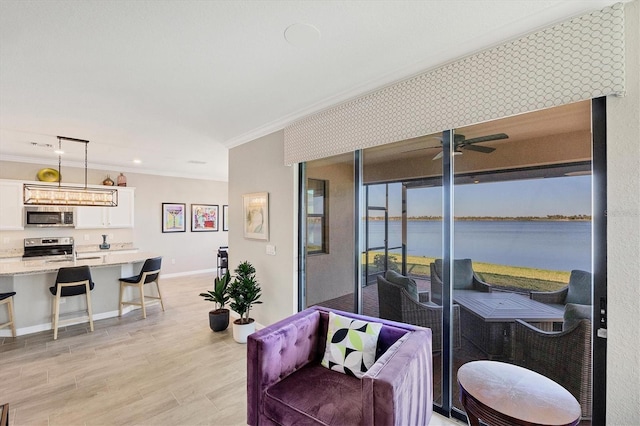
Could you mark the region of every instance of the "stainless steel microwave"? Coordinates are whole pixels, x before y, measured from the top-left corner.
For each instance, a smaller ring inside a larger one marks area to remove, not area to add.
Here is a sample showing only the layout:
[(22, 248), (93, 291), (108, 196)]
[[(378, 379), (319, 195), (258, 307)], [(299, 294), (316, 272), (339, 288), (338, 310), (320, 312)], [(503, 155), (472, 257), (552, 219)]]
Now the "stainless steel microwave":
[(24, 218), (24, 227), (75, 227), (75, 210), (73, 207), (59, 206), (31, 206), (25, 207)]

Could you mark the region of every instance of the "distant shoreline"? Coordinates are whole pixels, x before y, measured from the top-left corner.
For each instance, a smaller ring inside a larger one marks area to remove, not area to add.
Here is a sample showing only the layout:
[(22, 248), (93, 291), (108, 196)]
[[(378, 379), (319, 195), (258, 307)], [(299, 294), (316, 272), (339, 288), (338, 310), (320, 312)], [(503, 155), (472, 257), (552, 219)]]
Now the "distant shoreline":
[[(493, 221), (530, 222), (588, 222), (592, 221), (592, 217), (589, 215), (575, 215), (571, 216), (555, 215), (543, 217), (526, 216), (520, 217), (495, 217), (487, 216), (477, 217), (473, 216), (457, 217), (454, 218), (455, 221)], [(433, 216), (406, 217), (408, 221), (442, 221), (442, 217)], [(370, 217), (369, 221), (383, 221), (385, 217)], [(399, 216), (393, 216), (388, 218), (391, 221), (399, 221), (403, 218)]]

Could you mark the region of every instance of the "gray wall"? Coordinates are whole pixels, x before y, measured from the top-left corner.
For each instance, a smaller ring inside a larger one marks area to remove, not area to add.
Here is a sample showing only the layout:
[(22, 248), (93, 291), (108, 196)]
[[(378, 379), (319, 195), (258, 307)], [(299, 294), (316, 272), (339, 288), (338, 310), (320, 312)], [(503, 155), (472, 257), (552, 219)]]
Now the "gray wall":
[[(232, 271), (241, 261), (248, 260), (256, 267), (258, 281), (261, 283), (263, 304), (257, 305), (250, 315), (260, 323), (266, 325), (288, 316), (297, 310), (297, 232), (297, 167), (283, 166), (283, 130), (231, 149), (229, 153), (229, 207), (231, 220), (229, 226), (229, 266)], [(244, 239), (243, 232), (242, 195), (256, 192), (269, 192), (269, 241)], [(275, 246), (276, 252), (274, 256), (266, 254), (267, 245)]]
[(307, 257), (306, 284), (306, 307), (354, 292), (354, 237), (354, 178), (353, 155), (348, 155), (339, 156), (342, 161), (345, 157), (351, 161), (328, 164), (323, 160), (309, 163), (306, 177), (327, 180), (329, 191), (329, 215), (328, 219), (329, 233), (329, 253), (311, 255)]
[[(640, 404), (640, 353), (637, 349), (640, 344), (640, 271), (640, 116), (640, 90), (637, 77), (640, 73), (640, 21), (639, 0), (625, 5), (627, 95), (621, 98), (611, 97), (607, 99), (608, 156), (607, 160), (608, 174), (608, 271), (609, 331), (607, 369), (607, 423), (613, 425), (626, 425), (637, 424), (637, 411)], [(268, 189), (272, 199), (284, 202), (277, 208), (288, 212), (289, 223), (279, 220), (277, 226), (272, 227), (272, 239), (279, 241), (287, 241), (292, 250), (284, 257), (277, 256), (279, 261), (264, 262), (264, 244), (242, 239), (240, 216), (232, 217), (230, 240), (234, 250), (241, 253), (240, 257), (251, 257), (260, 262), (259, 273), (264, 277), (280, 277), (268, 283), (269, 293), (262, 297), (265, 303), (256, 314), (257, 320), (266, 325), (295, 312), (295, 305), (289, 302), (295, 295), (297, 284), (294, 272), (298, 264), (293, 251), (297, 233), (292, 201), (296, 193), (295, 172), (282, 173), (283, 158), (277, 156), (283, 153), (282, 132), (278, 132), (230, 151), (230, 205), (239, 204), (241, 193)], [(234, 262), (240, 258), (235, 254)]]
[[(29, 229), (22, 231), (0, 231), (0, 250), (22, 247), (24, 238), (39, 236), (73, 236), (79, 245), (92, 244), (98, 245), (102, 241), (101, 234), (107, 233), (113, 235), (107, 240), (111, 243), (121, 243), (132, 242), (134, 246), (144, 251), (159, 253), (163, 256), (163, 274), (184, 274), (194, 271), (214, 270), (217, 265), (217, 247), (228, 245), (228, 232), (222, 232), (222, 205), (227, 203), (228, 192), (227, 182), (201, 180), (132, 173), (125, 173), (127, 180), (127, 187), (135, 187), (135, 204), (134, 229), (85, 230)], [(189, 219), (186, 232), (174, 233), (161, 233), (161, 206), (162, 202), (185, 203), (190, 215), (190, 203), (219, 205), (219, 232), (191, 232)], [(38, 170), (48, 165), (0, 161), (0, 179), (10, 179), (34, 181)], [(63, 167), (63, 183), (84, 183), (84, 168)], [(118, 173), (111, 171), (89, 170), (88, 177), (88, 184), (100, 184), (108, 173), (114, 181)], [(89, 235), (90, 240), (85, 242), (84, 235)]]

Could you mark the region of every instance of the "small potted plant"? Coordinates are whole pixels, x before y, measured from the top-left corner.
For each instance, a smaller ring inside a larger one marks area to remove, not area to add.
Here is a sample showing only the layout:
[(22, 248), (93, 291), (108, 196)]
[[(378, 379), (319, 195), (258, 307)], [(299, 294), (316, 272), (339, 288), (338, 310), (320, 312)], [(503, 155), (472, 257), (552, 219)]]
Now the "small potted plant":
[(246, 343), (248, 335), (252, 334), (255, 330), (255, 321), (249, 316), (251, 308), (254, 304), (258, 304), (262, 303), (259, 299), (261, 296), (261, 289), (255, 277), (256, 270), (250, 262), (244, 260), (234, 271), (236, 275), (233, 282), (229, 285), (228, 292), (231, 299), (230, 308), (240, 315), (239, 319), (234, 320), (233, 325), (233, 334), (234, 340), (239, 343)]
[(229, 323), (229, 309), (224, 308), (230, 297), (228, 291), (228, 287), (231, 280), (229, 272), (227, 272), (224, 276), (215, 278), (213, 291), (208, 291), (205, 293), (200, 293), (200, 296), (204, 297), (206, 301), (210, 301), (216, 304), (214, 309), (209, 312), (209, 322), (210, 328), (215, 332), (227, 330)]

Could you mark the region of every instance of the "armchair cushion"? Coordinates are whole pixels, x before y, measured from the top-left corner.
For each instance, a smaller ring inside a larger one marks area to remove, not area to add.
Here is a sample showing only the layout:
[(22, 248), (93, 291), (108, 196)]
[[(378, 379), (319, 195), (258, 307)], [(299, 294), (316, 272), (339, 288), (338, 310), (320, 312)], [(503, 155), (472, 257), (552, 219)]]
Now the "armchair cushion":
[(329, 311), (329, 320), (325, 353), (321, 363), (325, 368), (359, 378), (375, 363), (377, 343), (382, 324), (345, 317)]
[(572, 328), (583, 319), (591, 320), (591, 312), (592, 306), (590, 305), (568, 303), (564, 308), (564, 315), (563, 330), (568, 330)]
[(385, 279), (406, 289), (409, 294), (414, 300), (419, 301), (419, 295), (418, 288), (416, 282), (412, 279), (392, 270), (388, 270), (385, 274)]
[(362, 391), (361, 380), (351, 376), (330, 371), (318, 364), (309, 364), (266, 390), (264, 405), (264, 414), (274, 422), (281, 425), (300, 424), (313, 424), (316, 420), (325, 425), (355, 425), (362, 424), (362, 414), (361, 405)]

